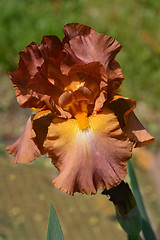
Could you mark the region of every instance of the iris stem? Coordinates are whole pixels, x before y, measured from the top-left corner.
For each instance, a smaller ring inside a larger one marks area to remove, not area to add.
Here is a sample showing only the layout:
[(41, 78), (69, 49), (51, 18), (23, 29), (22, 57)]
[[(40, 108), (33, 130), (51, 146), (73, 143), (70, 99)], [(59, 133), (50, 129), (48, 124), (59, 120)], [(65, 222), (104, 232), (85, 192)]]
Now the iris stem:
[(128, 235), (128, 240), (142, 240), (142, 239), (139, 235), (138, 238), (136, 238), (130, 235)]
[[(142, 229), (143, 235), (145, 239), (146, 240), (156, 240), (156, 237), (153, 231), (149, 218), (147, 213), (143, 202), (142, 195), (141, 195), (138, 183), (135, 173), (134, 169), (133, 169), (131, 161), (129, 161), (128, 166), (128, 171), (130, 179), (130, 184), (134, 194), (141, 216), (142, 220)], [(127, 238), (130, 240), (131, 240), (131, 238)]]

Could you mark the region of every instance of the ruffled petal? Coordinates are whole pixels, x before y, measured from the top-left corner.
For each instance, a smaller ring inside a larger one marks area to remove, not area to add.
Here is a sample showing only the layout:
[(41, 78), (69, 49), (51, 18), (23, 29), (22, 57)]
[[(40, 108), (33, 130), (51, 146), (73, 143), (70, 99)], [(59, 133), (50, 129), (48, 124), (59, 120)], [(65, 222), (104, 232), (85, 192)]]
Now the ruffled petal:
[(44, 57), (45, 61), (47, 65), (48, 77), (49, 82), (58, 90), (61, 91), (63, 91), (65, 86), (69, 83), (69, 79), (61, 73), (60, 66), (62, 59), (63, 61), (64, 56), (62, 44), (58, 37), (57, 37), (53, 35), (48, 35), (43, 37), (40, 47)]
[(18, 69), (10, 73), (10, 77), (13, 83), (17, 99), (21, 107), (31, 107), (40, 108), (44, 106), (46, 101), (50, 101), (51, 98), (57, 99), (60, 94), (62, 93), (62, 89), (61, 89), (52, 83), (48, 80), (51, 75), (49, 71), (50, 62), (52, 62), (53, 68), (55, 72), (60, 71), (60, 69), (56, 71), (58, 62), (57, 58), (61, 59), (62, 49), (60, 40), (54, 36), (45, 36), (42, 41), (41, 45), (39, 47), (36, 43), (32, 43), (26, 47), (24, 51), (20, 52), (20, 58), (19, 62)]
[(53, 64), (59, 65), (63, 57), (63, 53), (62, 52), (63, 48), (61, 42), (57, 36), (53, 35), (48, 35), (44, 36), (41, 42), (40, 48), (43, 53), (43, 55), (46, 61), (52, 61), (55, 63)]
[(50, 126), (49, 125), (48, 134), (44, 146), (45, 150), (52, 159), (53, 163), (60, 172), (56, 179), (53, 182), (56, 187), (61, 190), (70, 194), (74, 194), (75, 192), (79, 192), (89, 194), (95, 194), (97, 190), (106, 188), (109, 189), (119, 184), (126, 176), (126, 169), (125, 167), (132, 153), (132, 144), (123, 133), (120, 128), (118, 120), (112, 111), (108, 109), (104, 109), (101, 113), (92, 116), (88, 118), (89, 122), (89, 128), (85, 130), (80, 130), (76, 119), (71, 119), (67, 121), (58, 118), (54, 119)]
[[(10, 77), (13, 83), (17, 99), (17, 100), (22, 107), (40, 107), (44, 106), (44, 101), (47, 97), (46, 85), (47, 85), (46, 73), (46, 69), (44, 60), (40, 51), (37, 44), (36, 43), (32, 43), (27, 47), (26, 47), (24, 51), (20, 52), (20, 58), (19, 65), (18, 69), (10, 73)], [(43, 72), (43, 75), (40, 73)]]
[(31, 116), (28, 120), (24, 130), (22, 134), (18, 139), (13, 145), (7, 147), (6, 150), (7, 150), (9, 154), (11, 154), (15, 157), (14, 162), (17, 163), (26, 163), (31, 162), (36, 159), (36, 158), (41, 156), (41, 155), (40, 151), (35, 143), (32, 138), (32, 137), (34, 134), (33, 130), (32, 129), (32, 125)]
[(75, 101), (89, 100), (89, 103), (93, 103), (94, 99), (94, 97), (92, 91), (88, 88), (84, 86), (81, 87), (77, 89), (79, 90), (76, 90), (73, 94)]
[(113, 96), (115, 91), (121, 84), (123, 79), (123, 75), (119, 64), (114, 58), (120, 50), (121, 46), (116, 40), (109, 36), (101, 34), (96, 32), (92, 29), (84, 26), (75, 25), (77, 28), (74, 33), (74, 24), (72, 25), (69, 24), (66, 28), (65, 32), (68, 40), (64, 45), (64, 52), (66, 53), (66, 57), (64, 59), (61, 64), (61, 69), (64, 74), (69, 75), (76, 72), (83, 72), (90, 76), (95, 76), (94, 82), (97, 78), (101, 84), (98, 85), (102, 86), (106, 86), (107, 98), (110, 101)]
[[(73, 54), (82, 62), (84, 63), (88, 63), (97, 61), (101, 63), (105, 68), (106, 70), (109, 66), (109, 65), (113, 60), (121, 48), (121, 46), (116, 40), (109, 36), (98, 33), (94, 31), (87, 35), (80, 35), (76, 37), (71, 39), (69, 42), (65, 44), (64, 48), (70, 55)], [(67, 58), (66, 61), (67, 63)]]
[(69, 64), (69, 62), (67, 62), (67, 66), (64, 62), (62, 62), (61, 67), (62, 73), (66, 75), (72, 75), (76, 73), (82, 73), (91, 77), (95, 79), (94, 80), (98, 82), (99, 84), (100, 80), (102, 80), (107, 82), (107, 76), (105, 70), (103, 66), (100, 62), (93, 62), (85, 64), (75, 64), (74, 60), (72, 63), (72, 60)]
[[(70, 46), (73, 51), (77, 57), (81, 59), (85, 62), (89, 63), (90, 62), (99, 61), (106, 69), (111, 60), (113, 60), (118, 52), (120, 51), (121, 47), (121, 46), (116, 40), (111, 37), (106, 35), (103, 35), (96, 33), (89, 35), (75, 38), (70, 41)], [(82, 48), (81, 50), (79, 49)]]
[(107, 93), (105, 91), (101, 91), (100, 94), (95, 101), (94, 110), (93, 108), (93, 113), (95, 113), (101, 110), (102, 109), (105, 102), (107, 98)]
[(78, 106), (81, 101), (87, 101), (89, 105), (90, 104), (94, 102), (94, 96), (91, 90), (84, 86), (79, 88), (77, 88), (79, 89), (71, 93), (69, 92), (65, 92), (60, 96), (59, 101), (59, 107), (60, 105), (63, 109), (64, 108), (69, 105), (73, 103), (74, 103)]
[(121, 84), (124, 79), (120, 65), (114, 58), (113, 60), (109, 65), (107, 73), (108, 74), (108, 78), (107, 93), (107, 99), (110, 100), (112, 99), (114, 91), (112, 90), (115, 90), (119, 88)]
[(124, 79), (120, 65), (114, 58), (109, 65), (108, 71), (106, 72), (108, 72), (108, 76), (109, 82), (114, 81), (114, 86), (111, 87), (115, 89), (119, 88), (119, 87)]
[(72, 102), (73, 98), (73, 94), (69, 92), (66, 92), (62, 93), (62, 94), (59, 98), (58, 105), (59, 103), (59, 107), (60, 105), (63, 109), (66, 105), (68, 105)]
[(82, 24), (76, 23), (68, 23), (70, 24), (66, 24), (63, 28), (63, 31), (65, 35), (65, 41), (69, 40), (78, 36), (82, 36), (87, 35), (92, 32), (93, 32), (95, 31), (91, 28)]
[[(80, 75), (79, 80), (79, 82), (84, 82), (84, 86), (91, 90), (92, 91), (94, 95), (94, 99), (96, 100), (102, 90), (101, 89), (108, 86), (108, 80), (105, 69), (104, 68), (101, 63), (97, 62), (91, 62), (93, 63), (83, 64), (85, 65), (79, 64), (73, 65), (73, 67), (71, 69), (62, 64), (61, 67), (62, 72), (67, 75), (73, 77), (75, 74)], [(105, 94), (105, 98), (103, 102), (107, 99), (108, 94)]]

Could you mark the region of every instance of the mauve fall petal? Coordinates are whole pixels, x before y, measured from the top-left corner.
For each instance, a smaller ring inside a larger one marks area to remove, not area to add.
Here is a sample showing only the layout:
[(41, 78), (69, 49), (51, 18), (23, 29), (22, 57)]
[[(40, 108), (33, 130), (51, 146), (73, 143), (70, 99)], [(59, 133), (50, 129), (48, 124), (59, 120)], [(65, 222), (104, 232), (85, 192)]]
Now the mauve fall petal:
[(40, 151), (35, 143), (32, 138), (33, 138), (34, 134), (32, 127), (32, 125), (31, 116), (28, 120), (24, 130), (22, 134), (18, 139), (13, 145), (7, 147), (6, 150), (7, 150), (9, 154), (11, 154), (15, 157), (14, 162), (17, 163), (26, 163), (31, 162), (36, 159), (36, 158), (41, 156), (41, 155)]
[(60, 172), (56, 179), (53, 182), (55, 186), (59, 189), (72, 195), (76, 192), (79, 192), (89, 194), (95, 194), (98, 189), (108, 188), (108, 189), (119, 184), (126, 176), (126, 169), (125, 167), (131, 155), (132, 149), (132, 143), (127, 138), (120, 128), (117, 118), (112, 111), (108, 109), (104, 109), (101, 113), (89, 117), (89, 127), (85, 130), (80, 130), (77, 122), (74, 118), (67, 121), (56, 119), (52, 122), (48, 130), (46, 141), (44, 143), (44, 147), (49, 157), (53, 159), (53, 164), (57, 167)]

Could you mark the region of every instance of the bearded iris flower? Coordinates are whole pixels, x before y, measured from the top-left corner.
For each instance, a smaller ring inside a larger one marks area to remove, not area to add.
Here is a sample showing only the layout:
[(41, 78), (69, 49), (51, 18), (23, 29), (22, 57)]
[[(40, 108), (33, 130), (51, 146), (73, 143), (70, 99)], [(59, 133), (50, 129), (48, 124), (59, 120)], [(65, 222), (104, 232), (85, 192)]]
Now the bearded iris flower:
[(59, 175), (53, 180), (53, 184), (62, 191), (72, 195), (76, 192), (90, 194), (94, 194), (99, 190), (106, 188), (107, 190), (118, 185), (126, 176), (126, 166), (131, 156), (134, 147), (140, 147), (153, 141), (153, 137), (148, 133), (136, 117), (133, 111), (137, 103), (128, 98), (121, 96), (117, 93), (123, 79), (123, 75), (119, 63), (114, 59), (122, 47), (116, 40), (109, 36), (98, 33), (90, 27), (75, 23), (65, 25), (63, 29), (65, 36), (61, 42), (57, 36), (52, 35), (44, 36), (40, 45), (33, 42), (24, 49), (20, 54), (18, 69), (10, 73), (10, 77), (13, 83), (18, 103), (22, 108), (35, 108), (39, 111), (30, 117), (22, 134), (18, 140), (12, 145), (7, 147), (7, 151), (15, 157), (14, 163), (26, 163), (31, 162), (38, 157), (45, 153), (51, 159), (54, 165), (59, 171)]

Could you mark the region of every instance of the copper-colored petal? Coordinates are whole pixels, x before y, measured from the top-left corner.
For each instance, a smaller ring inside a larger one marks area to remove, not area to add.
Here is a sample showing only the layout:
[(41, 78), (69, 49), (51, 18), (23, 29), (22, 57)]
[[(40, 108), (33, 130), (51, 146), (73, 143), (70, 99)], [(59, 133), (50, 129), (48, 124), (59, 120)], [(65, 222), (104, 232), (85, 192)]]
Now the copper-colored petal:
[(63, 108), (68, 105), (71, 104), (71, 103), (77, 101), (75, 102), (86, 100), (88, 101), (89, 99), (89, 103), (93, 103), (94, 99), (94, 98), (93, 94), (91, 90), (84, 86), (81, 87), (77, 89), (79, 90), (77, 90), (71, 93), (69, 92), (64, 92), (59, 98), (59, 106), (61, 106)]
[(105, 91), (101, 91), (99, 97), (96, 98), (98, 99), (96, 99), (93, 111), (95, 113), (101, 110), (107, 98), (107, 93)]
[(44, 36), (41, 43), (40, 48), (43, 54), (45, 61), (47, 65), (48, 77), (49, 82), (55, 87), (58, 89), (63, 90), (66, 84), (67, 85), (68, 83), (68, 79), (66, 76), (62, 75), (62, 73), (60, 69), (60, 64), (64, 56), (62, 44), (58, 37), (57, 37), (53, 35), (46, 35), (48, 36)]
[[(109, 65), (115, 57), (118, 52), (120, 51), (121, 47), (121, 46), (116, 40), (109, 36), (94, 32), (91, 32), (90, 34), (82, 36), (82, 35), (71, 39), (69, 42), (69, 46), (72, 51), (73, 51), (74, 55), (84, 63), (88, 63), (96, 61), (100, 62), (103, 66), (107, 69)], [(68, 50), (68, 44), (67, 44), (63, 47), (67, 47)]]
[(58, 102), (59, 106), (61, 106), (63, 108), (67, 105), (71, 103), (73, 99), (73, 94), (68, 92), (66, 92), (62, 93), (62, 94), (59, 98)]
[(85, 130), (80, 130), (76, 119), (71, 119), (66, 121), (57, 119), (54, 119), (49, 128), (47, 137), (44, 146), (49, 155), (52, 159), (54, 164), (60, 172), (56, 179), (53, 182), (56, 187), (61, 190), (70, 194), (74, 194), (75, 192), (79, 192), (89, 194), (95, 194), (97, 190), (106, 188), (108, 189), (117, 185), (126, 177), (126, 169), (125, 167), (131, 155), (132, 149), (132, 144), (123, 133), (120, 128), (118, 120), (112, 111), (108, 109), (103, 109), (103, 112), (97, 115), (94, 115), (89, 118), (89, 127)]
[[(47, 53), (49, 57), (52, 53), (53, 49), (60, 47), (55, 40), (55, 44), (52, 40), (52, 45), (56, 46), (48, 47), (49, 43), (44, 45), (44, 37), (43, 42), (39, 47), (36, 43), (32, 43), (26, 47), (24, 51), (20, 52), (20, 61), (19, 59), (18, 69), (10, 73), (10, 77), (13, 83), (17, 99), (21, 107), (33, 107), (40, 108), (45, 105), (44, 100), (50, 101), (51, 97), (57, 98), (62, 92), (57, 86), (53, 86), (48, 80), (48, 66)], [(57, 56), (57, 53), (51, 57), (53, 58)], [(50, 49), (51, 53), (48, 52)]]
[[(61, 68), (62, 72), (70, 76), (74, 76), (75, 73), (80, 75), (81, 74), (79, 81), (84, 81), (84, 86), (91, 90), (93, 94), (95, 99), (98, 97), (101, 88), (108, 86), (108, 80), (106, 72), (104, 68), (101, 63), (97, 62), (91, 62), (93, 63), (83, 64), (78, 64), (74, 65), (74, 62), (72, 68), (67, 68), (65, 67), (66, 65), (62, 63)], [(107, 97), (106, 93), (105, 95), (106, 97), (104, 101), (105, 101)]]
[[(106, 81), (107, 91), (107, 99), (111, 99), (115, 90), (119, 87), (123, 79), (123, 75), (119, 63), (115, 61), (115, 57), (120, 50), (121, 46), (116, 40), (109, 36), (98, 33), (96, 33), (93, 29), (86, 34), (82, 34), (75, 31), (75, 35), (71, 32), (71, 37), (69, 41), (65, 43), (64, 48), (66, 55), (64, 59), (61, 64), (61, 69), (63, 73), (67, 75), (77, 72), (85, 72), (89, 76), (93, 76), (101, 81), (101, 80)], [(73, 27), (72, 29), (73, 33), (74, 31)], [(93, 65), (96, 65), (95, 69)]]
[[(68, 43), (65, 44), (65, 49), (63, 50), (65, 55), (65, 57), (63, 61), (62, 62), (60, 67), (63, 74), (68, 75), (72, 67), (75, 67), (75, 65), (84, 65), (84, 62), (76, 56), (70, 47)], [(75, 72), (74, 69), (73, 71)]]
[(32, 138), (33, 132), (32, 127), (31, 116), (28, 120), (24, 130), (22, 134), (18, 140), (12, 145), (7, 147), (6, 150), (7, 150), (9, 154), (11, 154), (15, 157), (14, 162), (17, 163), (26, 163), (31, 162), (36, 159), (36, 158), (41, 156), (40, 151), (37, 146), (34, 142)]
[(107, 94), (107, 98), (110, 99), (113, 97), (114, 90), (115, 90), (119, 88), (121, 84), (124, 79), (121, 68), (118, 62), (114, 59), (109, 65), (107, 72), (108, 78)]
[(97, 86), (96, 87), (99, 91), (101, 81), (103, 81), (105, 84), (106, 87), (108, 83), (108, 80), (106, 72), (103, 66), (100, 62), (93, 62), (85, 64), (76, 64), (73, 62), (71, 63), (72, 67), (66, 68), (66, 65), (62, 63), (61, 68), (61, 69), (64, 75), (65, 74), (71, 76), (77, 73), (82, 75), (83, 73), (82, 80), (84, 79), (85, 83), (85, 86), (89, 88), (93, 91), (93, 89), (92, 87), (90, 88), (91, 83)]
[(111, 81), (113, 80), (117, 83), (113, 83), (117, 85), (113, 87), (116, 89), (119, 88), (119, 87), (121, 83), (123, 79), (124, 81), (124, 79), (120, 65), (114, 58), (113, 60), (109, 65), (108, 72), (107, 70), (108, 75), (108, 79)]
[(89, 100), (91, 104), (94, 100), (94, 97), (92, 91), (88, 88), (84, 86), (81, 87), (77, 89), (79, 90), (76, 90), (73, 94), (74, 97), (76, 101)]
[(41, 47), (41, 50), (45, 56), (45, 60), (49, 61), (48, 60), (48, 59), (54, 61), (54, 64), (59, 64), (63, 56), (62, 49), (62, 44), (58, 37), (54, 35), (47, 35), (45, 36), (44, 36), (41, 42), (40, 49)]
[(140, 122), (135, 115), (133, 111), (131, 112), (130, 112), (128, 117), (126, 127), (125, 126), (124, 131), (130, 139), (134, 142), (135, 142), (135, 147), (140, 147), (152, 143), (154, 139), (154, 137), (150, 135)]
[(69, 119), (73, 116), (72, 115), (70, 112), (66, 111), (60, 106), (56, 104), (55, 103), (56, 108), (59, 112), (59, 114), (56, 114), (61, 118)]
[(93, 31), (95, 31), (89, 27), (82, 24), (76, 23), (68, 23), (70, 24), (66, 24), (63, 28), (63, 29), (65, 36), (65, 41), (69, 41), (70, 39), (75, 37), (77, 36), (81, 36), (81, 35), (83, 36), (88, 34)]
[[(15, 90), (18, 102), (23, 107), (41, 107), (45, 104), (41, 101), (42, 93), (44, 93), (44, 88), (42, 91), (42, 86), (45, 85), (45, 80), (41, 75), (37, 68), (39, 67), (43, 68), (44, 66), (44, 62), (43, 57), (42, 57), (37, 45), (35, 43), (31, 43), (28, 47), (26, 47), (24, 51), (20, 52), (20, 58), (19, 65), (18, 69), (10, 73), (10, 77), (13, 83)], [(37, 78), (41, 85), (39, 84), (34, 84)], [(34, 92), (34, 88), (37, 88), (37, 92), (36, 89)], [(35, 76), (34, 78), (33, 80), (33, 76)]]
[[(63, 73), (63, 74), (70, 75), (74, 74), (75, 73), (83, 73), (88, 75), (92, 77), (101, 77), (100, 72), (101, 74), (101, 68), (104, 66), (98, 62), (93, 62), (85, 64), (80, 64), (76, 63), (76, 65), (74, 60), (73, 63), (72, 61), (69, 68), (63, 67), (65, 66), (65, 62), (64, 65), (62, 61), (61, 69)], [(68, 65), (68, 62), (67, 63)]]

